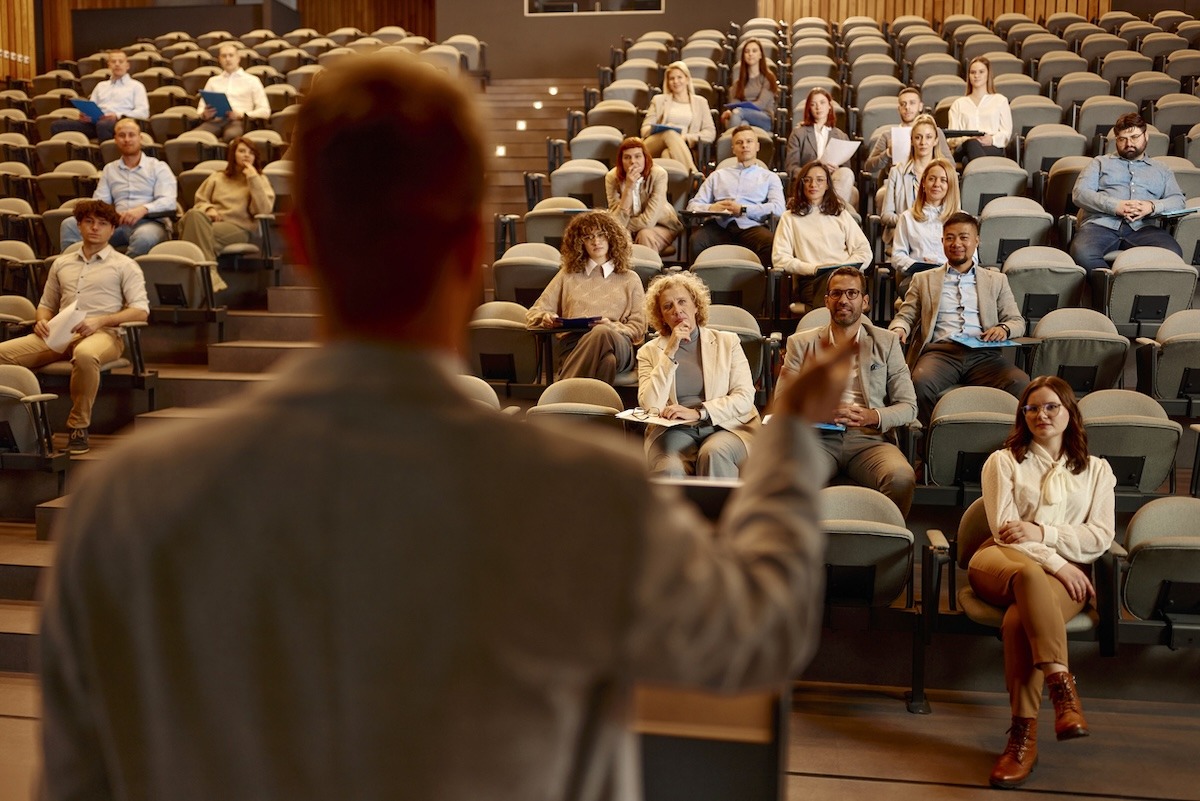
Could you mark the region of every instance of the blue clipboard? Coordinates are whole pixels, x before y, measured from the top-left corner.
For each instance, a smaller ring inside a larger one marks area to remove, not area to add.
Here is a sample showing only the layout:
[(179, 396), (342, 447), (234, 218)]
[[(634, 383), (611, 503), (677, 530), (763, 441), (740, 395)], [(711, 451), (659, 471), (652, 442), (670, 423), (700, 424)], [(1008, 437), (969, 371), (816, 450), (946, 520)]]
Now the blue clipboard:
[(669, 131), (673, 131), (682, 134), (683, 132), (682, 128), (677, 126), (661, 124), (653, 124), (650, 126), (651, 134), (663, 133)]
[(77, 98), (71, 98), (70, 101), (73, 106), (88, 117), (94, 123), (104, 116), (103, 110), (94, 102), (90, 100)]
[(215, 116), (219, 118), (225, 118), (232, 110), (227, 95), (221, 92), (216, 92), (201, 90), (200, 95), (207, 106), (212, 107), (215, 111)]

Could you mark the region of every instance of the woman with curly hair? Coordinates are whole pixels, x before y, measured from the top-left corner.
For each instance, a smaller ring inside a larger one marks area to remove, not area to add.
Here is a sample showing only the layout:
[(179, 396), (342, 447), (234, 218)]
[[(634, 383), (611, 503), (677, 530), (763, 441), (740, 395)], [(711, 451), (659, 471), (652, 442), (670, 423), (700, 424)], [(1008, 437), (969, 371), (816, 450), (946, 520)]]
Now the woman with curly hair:
[(721, 115), (722, 123), (730, 129), (747, 124), (769, 132), (773, 130), (774, 115), (776, 106), (777, 79), (766, 60), (766, 56), (761, 43), (756, 39), (750, 38), (744, 42), (732, 87), (727, 97), (728, 101), (752, 104), (753, 108), (741, 106), (725, 110)]
[(528, 325), (556, 329), (564, 324), (585, 326), (579, 330), (569, 330), (557, 336), (556, 359), (560, 365), (557, 378), (592, 377), (611, 383), (618, 374), (632, 369), (634, 362), (634, 346), (645, 338), (644, 292), (640, 278), (631, 268), (632, 243), (626, 231), (609, 212), (597, 211), (578, 215), (566, 227), (561, 248), (562, 262), (560, 269), (527, 314)]
[(1008, 744), (994, 766), (990, 779), (992, 786), (1012, 789), (1027, 780), (1037, 760), (1036, 730), (1043, 685), (1048, 686), (1055, 713), (1055, 733), (1058, 741), (1088, 736), (1073, 676), (1068, 672), (1066, 622), (1079, 613), (1095, 594), (1088, 567), (1110, 547), (1114, 537), (1115, 476), (1106, 460), (1088, 454), (1087, 436), (1072, 389), (1058, 376), (1040, 376), (1031, 381), (1022, 394), (1013, 429), (1001, 450), (991, 454), (983, 469), (983, 499), (992, 535), (970, 559), (968, 575), (971, 586), (984, 601), (1006, 608), (1002, 626), (1006, 680), (1013, 712)]
[(668, 175), (661, 166), (656, 166), (642, 139), (629, 136), (621, 142), (616, 155), (616, 166), (605, 175), (605, 186), (609, 212), (615, 216), (618, 222), (626, 227), (637, 243), (650, 247), (662, 255), (674, 253), (673, 241), (684, 226), (667, 198)]
[(832, 267), (852, 265), (865, 272), (872, 260), (872, 249), (865, 235), (849, 210), (833, 188), (833, 177), (828, 165), (813, 160), (802, 167), (792, 189), (785, 212), (780, 219), (773, 242), (772, 261), (774, 268), (801, 278), (798, 288), (798, 300), (807, 305), (824, 294), (824, 283)]
[(695, 475), (736, 478), (760, 419), (754, 404), (755, 391), (748, 363), (736, 334), (706, 327), (711, 298), (707, 286), (692, 273), (682, 272), (654, 279), (646, 295), (646, 311), (657, 336), (638, 351), (638, 403), (644, 409), (652, 409), (665, 419), (682, 421), (671, 427), (652, 425), (647, 429), (645, 444), (651, 473), (673, 476)]
[[(717, 136), (708, 101), (695, 93), (693, 80), (686, 64), (680, 60), (667, 65), (661, 93), (652, 97), (641, 126), (640, 134), (652, 156), (666, 156), (680, 162), (693, 172), (697, 169), (691, 149), (700, 141), (713, 142)], [(656, 126), (662, 126), (658, 131), (654, 130)]]
[(231, 244), (251, 242), (257, 234), (258, 227), (254, 216), (273, 212), (275, 193), (266, 176), (262, 174), (258, 152), (251, 140), (238, 136), (227, 145), (227, 165), (223, 171), (212, 173), (196, 190), (194, 206), (180, 220), (180, 239), (196, 244), (214, 266), (210, 269), (214, 291), (225, 290), (226, 284), (215, 268), (219, 251)]

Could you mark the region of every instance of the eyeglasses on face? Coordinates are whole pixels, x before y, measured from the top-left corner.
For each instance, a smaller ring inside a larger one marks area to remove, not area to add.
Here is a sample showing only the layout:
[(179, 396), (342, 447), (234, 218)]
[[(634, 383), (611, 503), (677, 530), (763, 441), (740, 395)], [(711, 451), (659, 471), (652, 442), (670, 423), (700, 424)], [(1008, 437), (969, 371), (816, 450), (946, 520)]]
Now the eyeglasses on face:
[(1029, 416), (1037, 416), (1044, 410), (1047, 415), (1052, 417), (1057, 414), (1062, 407), (1062, 403), (1050, 402), (1041, 405), (1033, 404), (1026, 405), (1021, 407), (1023, 413)]
[(861, 290), (853, 289), (836, 289), (827, 291), (826, 297), (836, 300), (840, 300), (843, 296), (848, 300), (852, 301), (856, 300), (863, 294)]

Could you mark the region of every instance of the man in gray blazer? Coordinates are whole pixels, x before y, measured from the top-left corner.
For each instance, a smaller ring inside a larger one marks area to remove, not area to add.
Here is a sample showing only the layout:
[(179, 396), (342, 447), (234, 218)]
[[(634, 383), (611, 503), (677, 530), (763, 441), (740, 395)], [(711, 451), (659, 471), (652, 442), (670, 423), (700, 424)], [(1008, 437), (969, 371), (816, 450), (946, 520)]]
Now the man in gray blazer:
[(947, 264), (915, 275), (901, 307), (889, 327), (908, 347), (908, 359), (917, 396), (919, 421), (926, 427), (939, 396), (956, 383), (997, 387), (1019, 398), (1030, 377), (1003, 357), (1001, 347), (983, 346), (978, 342), (997, 343), (1024, 334), (1026, 324), (1017, 306), (1006, 276), (1001, 272), (975, 267), (974, 256), (979, 244), (979, 223), (967, 212), (954, 213), (943, 225), (943, 243)]
[(807, 361), (817, 357), (824, 343), (856, 342), (857, 347), (849, 381), (834, 416), (820, 424), (818, 431), (825, 481), (840, 472), (859, 484), (879, 491), (891, 499), (906, 517), (910, 510), (916, 481), (912, 465), (895, 443), (894, 429), (914, 421), (917, 413), (916, 397), (901, 343), (894, 333), (875, 327), (861, 315), (870, 305), (865, 276), (856, 268), (842, 267), (831, 273), (825, 298), (831, 324), (798, 332), (789, 338), (779, 386), (782, 390)]
[(649, 484), (642, 455), (623, 442), (518, 423), (482, 408), (461, 390), (456, 353), (465, 351), (467, 323), (480, 298), (486, 129), (465, 86), (414, 61), (363, 55), (331, 67), (308, 97), (293, 138), (296, 260), (312, 267), (320, 289), (329, 341), (203, 422), (130, 438), (74, 491), (47, 600), (41, 638), (45, 798), (236, 799), (418, 798), (433, 801), (612, 799), (638, 797), (637, 745), (628, 718), (635, 681), (681, 682), (731, 690), (786, 681), (808, 661), (820, 633), (824, 540), (816, 525), (815, 481), (805, 468), (817, 448), (805, 419), (825, 419), (848, 376), (849, 348), (831, 350), (774, 403), (775, 420), (760, 437), (716, 533), (674, 488)]

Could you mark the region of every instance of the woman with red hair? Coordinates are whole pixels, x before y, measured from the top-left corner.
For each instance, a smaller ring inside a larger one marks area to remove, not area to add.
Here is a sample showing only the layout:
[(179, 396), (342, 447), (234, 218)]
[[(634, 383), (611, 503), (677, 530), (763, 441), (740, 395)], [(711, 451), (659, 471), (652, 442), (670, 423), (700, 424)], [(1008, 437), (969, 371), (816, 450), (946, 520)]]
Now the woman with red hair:
[(627, 137), (619, 146), (616, 157), (616, 166), (605, 176), (605, 187), (609, 212), (628, 229), (635, 242), (652, 248), (663, 256), (675, 253), (674, 240), (683, 226), (667, 197), (668, 173), (660, 166), (656, 166), (643, 140), (637, 137)]
[(847, 134), (836, 127), (836, 113), (831, 93), (817, 86), (808, 93), (804, 106), (803, 124), (794, 128), (788, 140), (786, 148), (785, 168), (794, 184), (798, 180), (801, 166), (813, 161), (824, 163), (832, 174), (834, 190), (843, 201), (853, 207), (856, 203), (853, 171), (846, 167), (831, 163), (824, 158), (828, 143), (832, 140), (848, 140)]

